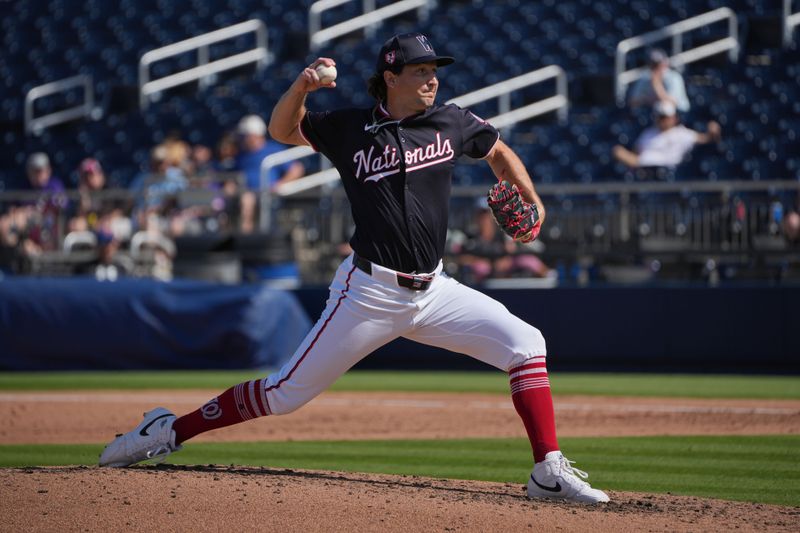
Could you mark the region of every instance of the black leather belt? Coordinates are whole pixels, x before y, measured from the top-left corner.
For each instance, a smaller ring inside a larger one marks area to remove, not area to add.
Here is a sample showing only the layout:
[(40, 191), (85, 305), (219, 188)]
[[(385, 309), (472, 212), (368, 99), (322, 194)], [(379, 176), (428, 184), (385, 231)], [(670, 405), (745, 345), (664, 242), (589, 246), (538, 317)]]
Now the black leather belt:
[[(434, 275), (418, 275), (396, 272), (397, 285), (413, 290), (423, 291), (428, 289), (433, 281)], [(353, 264), (363, 272), (371, 276), (372, 274), (372, 263), (368, 260), (354, 253), (353, 260)]]

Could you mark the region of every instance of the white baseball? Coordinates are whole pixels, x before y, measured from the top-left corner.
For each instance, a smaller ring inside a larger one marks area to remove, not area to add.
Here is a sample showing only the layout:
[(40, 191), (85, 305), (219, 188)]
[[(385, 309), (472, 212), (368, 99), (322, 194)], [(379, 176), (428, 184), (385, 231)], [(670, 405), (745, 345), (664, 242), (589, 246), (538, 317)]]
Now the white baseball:
[(336, 80), (337, 74), (337, 69), (333, 66), (327, 66), (324, 64), (319, 64), (315, 69), (322, 85), (328, 85)]

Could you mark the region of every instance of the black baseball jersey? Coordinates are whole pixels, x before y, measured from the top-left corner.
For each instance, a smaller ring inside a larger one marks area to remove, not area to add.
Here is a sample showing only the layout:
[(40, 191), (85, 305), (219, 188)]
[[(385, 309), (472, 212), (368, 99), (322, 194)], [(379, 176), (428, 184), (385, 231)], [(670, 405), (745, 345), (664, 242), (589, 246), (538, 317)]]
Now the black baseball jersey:
[(443, 255), (446, 237), (452, 174), (456, 160), (463, 155), (473, 158), (485, 158), (500, 136), (495, 128), (467, 110), (449, 104), (435, 105), (423, 112), (398, 121), (391, 118), (382, 104), (370, 109), (346, 109), (323, 112), (307, 112), (300, 125), (300, 132), (313, 148), (327, 156), (339, 171), (350, 203), (356, 228), (350, 243), (356, 253), (380, 265), (406, 273), (424, 273), (433, 271)]

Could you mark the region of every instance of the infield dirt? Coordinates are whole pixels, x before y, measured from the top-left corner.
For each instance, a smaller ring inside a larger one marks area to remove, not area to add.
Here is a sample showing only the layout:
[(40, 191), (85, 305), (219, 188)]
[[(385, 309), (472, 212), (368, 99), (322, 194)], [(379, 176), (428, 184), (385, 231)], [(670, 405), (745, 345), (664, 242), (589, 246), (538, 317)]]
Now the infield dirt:
[[(611, 492), (612, 503), (596, 507), (527, 500), (522, 485), (381, 475), (251, 468), (161, 466), (115, 470), (92, 467), (67, 467), (0, 470), (0, 531), (125, 531), (237, 530), (241, 527), (289, 531), (698, 531), (798, 531), (800, 509), (688, 497)], [(298, 411), (283, 417), (269, 417), (203, 435), (196, 440), (215, 441), (269, 440), (520, 437), (525, 433), (508, 398), (495, 395), (378, 393), (326, 393)], [(560, 436), (800, 433), (800, 401), (712, 400), (576, 397), (555, 398)], [(212, 398), (217, 391), (184, 391), (0, 393), (0, 443), (100, 443), (138, 424), (142, 411), (161, 404), (181, 415)]]

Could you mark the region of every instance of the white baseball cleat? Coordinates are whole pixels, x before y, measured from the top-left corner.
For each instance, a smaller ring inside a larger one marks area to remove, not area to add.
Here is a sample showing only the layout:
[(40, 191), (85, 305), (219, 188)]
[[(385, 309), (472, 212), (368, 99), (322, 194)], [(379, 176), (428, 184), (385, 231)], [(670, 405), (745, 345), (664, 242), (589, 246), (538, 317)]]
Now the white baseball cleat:
[(166, 456), (183, 447), (175, 445), (175, 434), (171, 427), (176, 419), (175, 414), (164, 408), (160, 407), (144, 414), (144, 419), (134, 430), (116, 437), (111, 443), (106, 446), (99, 459), (99, 466), (124, 467), (143, 461), (148, 460), (162, 461)]
[(544, 461), (535, 464), (533, 471), (527, 485), (527, 493), (530, 498), (551, 498), (586, 503), (601, 503), (609, 501), (609, 497), (603, 492), (593, 488), (583, 480), (589, 477), (587, 473), (571, 466), (572, 461), (567, 460), (560, 451), (554, 451), (547, 454)]

